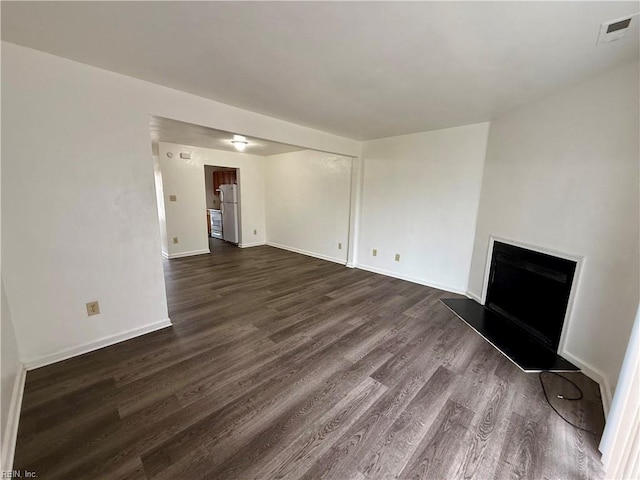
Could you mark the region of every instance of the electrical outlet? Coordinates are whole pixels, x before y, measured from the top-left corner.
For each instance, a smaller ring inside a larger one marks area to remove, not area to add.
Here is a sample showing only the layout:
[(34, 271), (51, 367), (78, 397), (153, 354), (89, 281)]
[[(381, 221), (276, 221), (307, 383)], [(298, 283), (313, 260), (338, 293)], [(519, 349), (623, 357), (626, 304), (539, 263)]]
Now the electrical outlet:
[(178, 237), (173, 237), (172, 240), (173, 244), (178, 244), (179, 242)]
[(257, 229), (254, 229), (253, 233), (255, 234), (253, 235), (257, 235)]
[(377, 249), (373, 249), (372, 252), (372, 256), (375, 256), (373, 257), (377, 256)]
[(89, 316), (96, 315), (100, 313), (99, 306), (99, 302), (97, 301), (94, 301), (86, 303), (87, 315)]
[(338, 249), (342, 249), (342, 243), (338, 243)]
[(400, 254), (396, 253), (395, 256), (395, 261), (398, 262), (400, 261)]
[(177, 196), (175, 195), (169, 195), (169, 201), (172, 202), (176, 202), (177, 200)]

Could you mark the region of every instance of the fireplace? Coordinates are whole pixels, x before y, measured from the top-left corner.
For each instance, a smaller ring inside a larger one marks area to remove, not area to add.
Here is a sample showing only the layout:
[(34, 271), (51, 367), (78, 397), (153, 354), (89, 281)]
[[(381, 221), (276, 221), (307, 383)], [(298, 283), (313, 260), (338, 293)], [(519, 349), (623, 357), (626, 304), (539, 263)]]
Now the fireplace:
[(553, 350), (557, 351), (562, 331), (565, 316), (577, 263), (573, 261), (496, 241), (493, 245), (489, 280), (485, 305), (489, 308), (518, 325)]
[(486, 290), (485, 306), (469, 298), (441, 299), (445, 305), (496, 348), (525, 371), (575, 371), (579, 368), (557, 354), (577, 266), (577, 261), (494, 240), (492, 246)]

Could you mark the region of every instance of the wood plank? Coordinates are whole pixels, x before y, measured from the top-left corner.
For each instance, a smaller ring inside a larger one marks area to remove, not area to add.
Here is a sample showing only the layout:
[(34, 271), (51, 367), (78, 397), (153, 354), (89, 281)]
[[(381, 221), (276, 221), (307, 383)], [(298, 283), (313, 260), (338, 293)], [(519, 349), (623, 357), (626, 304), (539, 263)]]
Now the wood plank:
[(360, 464), (360, 470), (369, 478), (385, 478), (393, 476), (402, 471), (413, 452), (429, 429), (441, 407), (446, 404), (454, 377), (453, 373), (440, 366), (413, 399), (395, 422), (391, 426), (384, 436), (380, 437), (369, 453)]
[(345, 397), (320, 419), (314, 428), (303, 433), (296, 439), (275, 458), (257, 473), (256, 478), (299, 478), (346, 430), (387, 388), (371, 378), (366, 378), (359, 386), (352, 390), (351, 394)]
[(504, 438), (502, 425), (507, 424), (511, 412), (510, 408), (513, 398), (513, 394), (508, 382), (504, 380), (497, 380), (487, 397), (486, 402), (478, 409), (478, 413), (474, 418), (463, 446), (462, 457), (455, 469), (449, 472), (449, 478), (456, 479), (478, 479), (493, 478)]
[(354, 392), (367, 379), (369, 374), (391, 355), (383, 350), (375, 350), (358, 362), (344, 371), (337, 372), (328, 379), (323, 386), (307, 398), (299, 402), (273, 422), (273, 425), (259, 433), (255, 438), (231, 457), (220, 467), (221, 475), (227, 478), (240, 477), (250, 478), (258, 473), (253, 468), (280, 454), (282, 450), (295, 441), (301, 431), (306, 431), (314, 428), (320, 417), (344, 398), (344, 388), (348, 388), (350, 392)]
[(541, 428), (537, 423), (521, 416), (516, 413), (512, 413), (507, 434), (504, 439), (504, 444), (495, 474), (497, 478), (541, 479), (543, 453), (544, 445), (540, 441), (542, 433)]
[(473, 411), (448, 399), (433, 425), (420, 444), (400, 475), (400, 479), (416, 479), (449, 478), (450, 472), (458, 462), (459, 454), (462, 448), (469, 424), (474, 415)]

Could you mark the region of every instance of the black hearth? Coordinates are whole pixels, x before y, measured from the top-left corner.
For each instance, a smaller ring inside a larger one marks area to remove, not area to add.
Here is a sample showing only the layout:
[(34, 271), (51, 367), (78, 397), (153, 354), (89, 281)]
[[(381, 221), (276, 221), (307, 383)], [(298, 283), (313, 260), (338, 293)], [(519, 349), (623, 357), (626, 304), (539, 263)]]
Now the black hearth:
[(463, 320), (522, 368), (529, 371), (546, 370), (579, 370), (573, 365), (556, 354), (558, 348), (577, 264), (573, 261), (494, 240), (485, 306), (469, 299), (446, 299), (442, 301)]

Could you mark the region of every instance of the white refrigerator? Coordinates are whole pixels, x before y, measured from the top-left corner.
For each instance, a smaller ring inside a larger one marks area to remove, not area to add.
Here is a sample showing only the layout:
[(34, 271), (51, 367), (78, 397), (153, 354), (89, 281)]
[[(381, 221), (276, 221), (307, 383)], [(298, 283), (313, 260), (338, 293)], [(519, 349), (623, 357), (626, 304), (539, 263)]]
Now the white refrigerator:
[(238, 243), (238, 206), (237, 202), (238, 198), (236, 184), (225, 184), (220, 186), (218, 190), (220, 192), (222, 221), (222, 236), (223, 240), (236, 244)]

